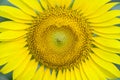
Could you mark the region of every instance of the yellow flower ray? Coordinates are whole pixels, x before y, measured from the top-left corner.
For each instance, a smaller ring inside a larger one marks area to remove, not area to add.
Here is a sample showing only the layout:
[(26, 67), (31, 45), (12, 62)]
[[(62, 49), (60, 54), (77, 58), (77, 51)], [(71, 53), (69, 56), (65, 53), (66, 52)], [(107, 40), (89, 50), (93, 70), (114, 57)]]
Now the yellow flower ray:
[(29, 15), (33, 16), (37, 16), (35, 12), (33, 10), (20, 0), (8, 0), (8, 1), (19, 8), (24, 12)]

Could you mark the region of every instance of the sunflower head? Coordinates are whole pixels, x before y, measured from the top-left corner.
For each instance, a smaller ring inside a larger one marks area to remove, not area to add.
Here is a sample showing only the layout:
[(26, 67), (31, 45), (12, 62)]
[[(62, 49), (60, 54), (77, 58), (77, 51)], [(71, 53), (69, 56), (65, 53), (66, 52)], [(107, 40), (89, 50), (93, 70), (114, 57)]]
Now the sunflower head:
[(120, 56), (117, 54), (120, 54), (120, 41), (119, 43), (120, 35), (120, 27), (116, 25), (120, 24), (120, 18), (117, 17), (120, 16), (120, 10), (112, 10), (112, 7), (118, 4), (109, 0), (8, 0), (15, 6), (8, 6), (4, 5), (0, 6), (0, 16), (8, 19), (9, 20), (0, 22), (0, 66), (4, 65), (0, 70), (0, 72), (4, 73), (13, 72), (13, 80), (40, 80), (38, 79), (45, 80), (104, 80), (109, 79), (116, 78), (120, 77), (120, 72), (118, 68), (114, 64), (120, 65)]
[(83, 15), (78, 12), (78, 11), (65, 8), (66, 7), (50, 7), (50, 8), (37, 16), (33, 21), (32, 27), (28, 29), (29, 32), (27, 36), (28, 38), (27, 40), (29, 49), (33, 55), (36, 60), (50, 68), (60, 69), (69, 68), (74, 66), (80, 62), (80, 61), (85, 59), (85, 56), (84, 58), (81, 56), (85, 55), (89, 55), (88, 54), (90, 43), (91, 33), (89, 24)]

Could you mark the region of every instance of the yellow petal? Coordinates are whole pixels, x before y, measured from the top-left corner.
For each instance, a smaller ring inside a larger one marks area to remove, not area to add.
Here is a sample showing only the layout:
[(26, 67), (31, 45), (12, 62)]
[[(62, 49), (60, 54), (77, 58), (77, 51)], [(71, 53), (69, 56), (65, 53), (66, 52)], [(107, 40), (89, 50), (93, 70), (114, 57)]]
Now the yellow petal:
[(37, 12), (42, 12), (42, 7), (41, 7), (39, 2), (37, 1), (39, 0), (22, 0), (23, 2), (29, 6), (34, 10), (39, 11)]
[(48, 4), (49, 5), (53, 7), (55, 7), (57, 4), (57, 0), (46, 0), (46, 1)]
[[(20, 9), (9, 6), (0, 6), (0, 13), (4, 12), (8, 14), (8, 17), (10, 15), (16, 18), (26, 20), (32, 20), (34, 19), (30, 16), (22, 12)], [(5, 17), (3, 13), (3, 16), (1, 13), (0, 16)], [(9, 11), (8, 12), (8, 10), (9, 10)]]
[(79, 69), (75, 67), (74, 66), (74, 70), (76, 78), (75, 80), (82, 80), (81, 73), (80, 74), (80, 69)]
[(70, 71), (68, 68), (66, 71), (66, 80), (70, 80), (70, 75), (71, 77)]
[(56, 80), (56, 71), (54, 70), (52, 70), (52, 72), (50, 80)]
[(119, 16), (120, 16), (120, 10), (112, 10), (110, 11), (109, 11), (99, 17), (100, 16), (93, 18), (87, 20), (90, 22), (95, 23), (99, 23), (107, 21)]
[(38, 64), (35, 60), (31, 60), (26, 67), (24, 71), (16, 80), (30, 80), (34, 77), (33, 76), (35, 73), (38, 66)]
[(118, 49), (120, 49), (120, 41), (111, 39), (108, 39), (100, 37), (96, 37), (92, 39), (96, 40), (94, 41), (97, 43), (109, 48)]
[(120, 56), (117, 55), (117, 54), (109, 52), (107, 52), (97, 48), (92, 48), (93, 52), (98, 56), (105, 60), (113, 63), (120, 64)]
[(50, 70), (48, 67), (45, 71), (45, 73), (43, 77), (43, 80), (50, 80), (50, 75), (51, 77)]
[(55, 0), (55, 4), (54, 2), (55, 6), (59, 6), (60, 7), (62, 3), (62, 0)]
[(1, 27), (0, 32), (0, 33), (6, 31), (6, 29), (2, 29)]
[[(95, 6), (96, 0), (81, 0), (82, 2), (80, 9), (81, 7), (80, 11), (81, 9), (81, 14), (82, 12), (85, 17), (88, 13), (88, 12), (92, 12), (91, 11), (91, 10), (89, 11), (89, 9), (90, 9), (94, 6)], [(86, 9), (88, 11), (86, 14)], [(93, 4), (92, 2), (94, 2), (94, 5)], [(97, 2), (98, 2), (98, 1), (97, 0)], [(90, 4), (90, 2), (91, 2), (91, 3)], [(93, 11), (94, 10), (92, 10), (92, 11)]]
[(4, 53), (6, 54), (10, 52), (15, 51), (15, 47), (16, 49), (20, 49), (23, 48), (26, 44), (25, 39), (19, 39), (21, 40), (17, 40), (12, 42), (1, 42), (0, 45), (0, 54), (1, 56), (5, 54)]
[(49, 5), (50, 4), (46, 1), (48, 0), (39, 0), (41, 4), (41, 5), (43, 8), (43, 9), (47, 10)]
[(86, 17), (89, 18), (94, 18), (99, 16), (99, 17), (103, 14), (107, 12), (109, 11), (107, 10), (109, 10), (116, 5), (120, 3), (117, 2), (113, 2), (106, 4), (101, 7), (93, 13), (90, 15)]
[[(88, 14), (92, 11), (94, 11), (92, 8), (97, 5), (95, 4), (99, 1), (93, 0), (75, 0), (74, 4), (73, 5), (73, 9), (78, 9), (76, 10), (80, 11), (80, 14), (81, 12), (83, 16), (89, 15)], [(93, 4), (93, 2), (94, 2), (94, 3)], [(74, 8), (74, 6), (75, 6), (75, 7)], [(94, 7), (94, 9), (95, 9), (95, 8)], [(91, 9), (92, 9), (92, 10), (91, 11)]]
[[(74, 1), (72, 0), (46, 0), (48, 5), (49, 5), (49, 2), (52, 7), (59, 6), (60, 7), (61, 6), (67, 8), (69, 8)], [(44, 0), (42, 0), (42, 1), (43, 1)]]
[(116, 53), (120, 54), (120, 50), (118, 49), (109, 48), (101, 45), (97, 43), (93, 42), (94, 45), (103, 50), (109, 52)]
[(14, 80), (19, 76), (21, 75), (19, 74), (23, 74), (22, 73), (25, 69), (26, 66), (30, 60), (30, 59), (32, 55), (28, 55), (25, 59), (21, 64), (21, 65), (16, 68), (13, 72), (13, 80)]
[[(91, 59), (93, 58), (89, 59), (93, 61), (90, 61), (94, 63), (93, 64), (89, 66), (95, 67), (101, 72), (103, 73), (96, 72), (99, 73), (99, 77), (101, 74), (101, 78), (103, 75), (103, 78), (107, 78), (104, 80), (108, 79), (112, 79), (117, 77), (110, 72), (105, 69), (97, 64), (96, 63), (94, 60)], [(95, 64), (95, 66), (91, 66), (94, 64)], [(97, 71), (96, 68), (95, 70)], [(103, 80), (105, 79), (100, 79)]]
[(88, 65), (88, 60), (85, 61), (87, 62), (82, 62), (83, 69), (85, 73), (89, 80), (99, 80), (99, 78), (96, 74), (94, 70), (91, 69), (90, 65)]
[(66, 70), (63, 70), (63, 76), (62, 80), (66, 80)]
[(79, 9), (82, 4), (83, 4), (83, 0), (74, 0), (74, 2), (72, 8), (74, 10)]
[(63, 75), (62, 70), (59, 70), (56, 80), (63, 80)]
[(25, 20), (19, 19), (11, 15), (4, 11), (1, 11), (0, 9), (0, 16), (3, 17), (10, 19), (16, 22), (23, 23), (32, 23), (32, 21), (30, 20)]
[(61, 6), (65, 7), (64, 6), (67, 8), (70, 7), (70, 6), (73, 1), (71, 0), (58, 0), (56, 1), (61, 1), (60, 7)]
[(72, 8), (74, 10), (76, 10), (80, 11), (78, 10), (82, 11), (79, 13), (84, 13), (85, 15), (84, 11), (89, 7), (89, 2), (91, 1), (87, 0), (74, 0), (74, 2)]
[(7, 63), (8, 61), (8, 57), (3, 57), (5, 58), (0, 58), (0, 66), (1, 66)]
[(119, 33), (120, 35), (120, 27), (114, 26), (113, 27), (109, 27), (101, 28), (94, 28), (94, 31), (105, 34), (118, 34)]
[(120, 39), (120, 34), (103, 34), (96, 32), (94, 32), (98, 34), (96, 35), (98, 35), (105, 38), (112, 39)]
[(33, 10), (27, 5), (20, 0), (8, 0), (9, 2), (18, 7), (24, 12), (27, 14), (31, 15), (32, 16), (36, 17), (37, 15), (34, 10)]
[(91, 57), (95, 62), (97, 64), (103, 68), (107, 71), (111, 73), (111, 75), (115, 75), (113, 76), (110, 77), (115, 77), (116, 78), (120, 77), (120, 72), (118, 68), (113, 64), (105, 61), (101, 59), (95, 55), (91, 53)]
[[(88, 0), (88, 3), (90, 3), (86, 5), (88, 6), (84, 11), (84, 16), (86, 16), (90, 15), (95, 12), (101, 7), (110, 1), (111, 0)], [(83, 9), (84, 9), (84, 8), (83, 7)]]
[(93, 23), (93, 22), (89, 25), (91, 26), (98, 27), (102, 27), (105, 26), (103, 27), (108, 26), (113, 26), (119, 24), (120, 24), (120, 18), (112, 18), (114, 19), (101, 23)]
[(19, 50), (20, 52), (22, 48), (17, 49), (19, 48), (15, 49), (17, 48), (13, 49), (12, 51), (7, 51), (7, 50), (4, 52), (0, 51), (1, 52), (3, 53), (0, 53), (0, 58), (2, 58), (13, 55), (17, 55), (16, 54)]
[(25, 35), (26, 33), (26, 31), (7, 31), (0, 33), (0, 41), (6, 41), (19, 38)]
[[(12, 21), (5, 21), (0, 23), (0, 28), (13, 30), (23, 30), (28, 28), (32, 25), (30, 25), (19, 23)], [(9, 26), (8, 27), (8, 25), (9, 25)]]
[(90, 67), (96, 74), (99, 78), (99, 80), (106, 80), (108, 76), (98, 68), (98, 66), (92, 61), (94, 60), (89, 59), (87, 64), (90, 66)]
[(40, 67), (35, 74), (32, 79), (32, 80), (36, 80), (43, 79), (44, 73), (45, 73), (44, 66), (40, 66)]
[(18, 51), (15, 55), (11, 55), (8, 59), (8, 63), (1, 69), (1, 72), (5, 74), (13, 70), (23, 62), (23, 61), (26, 57), (28, 53), (26, 49), (22, 49), (24, 50)]
[[(71, 69), (70, 73), (71, 71), (71, 79), (69, 80), (76, 80), (76, 78), (77, 80), (76, 75), (73, 69)], [(79, 78), (79, 80), (80, 80), (80, 79)]]
[(80, 71), (82, 79), (83, 80), (89, 80), (86, 74), (85, 73), (84, 68), (83, 70), (83, 66), (84, 65), (80, 64)]

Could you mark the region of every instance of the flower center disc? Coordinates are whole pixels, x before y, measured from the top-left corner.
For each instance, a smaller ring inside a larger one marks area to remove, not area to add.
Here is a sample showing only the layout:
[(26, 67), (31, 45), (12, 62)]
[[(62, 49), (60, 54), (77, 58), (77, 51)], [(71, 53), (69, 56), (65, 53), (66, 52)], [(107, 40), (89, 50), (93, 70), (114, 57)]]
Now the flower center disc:
[(27, 40), (29, 49), (34, 58), (42, 64), (46, 66), (51, 68), (58, 69), (69, 68), (76, 65), (79, 62), (84, 59), (88, 53), (89, 48), (90, 44), (90, 32), (88, 24), (84, 17), (83, 17), (76, 11), (63, 8), (59, 8), (57, 7), (55, 8), (51, 8), (45, 11), (38, 16), (33, 22), (33, 26), (29, 29), (28, 38)]

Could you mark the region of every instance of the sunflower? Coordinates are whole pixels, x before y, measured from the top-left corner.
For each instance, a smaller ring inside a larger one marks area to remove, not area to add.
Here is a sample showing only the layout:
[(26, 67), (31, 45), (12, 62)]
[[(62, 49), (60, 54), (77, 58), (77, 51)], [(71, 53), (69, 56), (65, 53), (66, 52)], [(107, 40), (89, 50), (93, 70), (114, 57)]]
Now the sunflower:
[(111, 0), (7, 0), (15, 6), (10, 6), (4, 5), (0, 6), (0, 16), (8, 20), (0, 22), (0, 64), (2, 67), (0, 71), (5, 74), (11, 72), (13, 73), (13, 80), (104, 80), (116, 78), (120, 78), (120, 71), (116, 65), (120, 65), (120, 55), (119, 57), (120, 51), (120, 27), (117, 25), (120, 24), (120, 18), (118, 18), (120, 15), (120, 10), (112, 10), (111, 8), (120, 3), (116, 2), (111, 2)]

